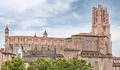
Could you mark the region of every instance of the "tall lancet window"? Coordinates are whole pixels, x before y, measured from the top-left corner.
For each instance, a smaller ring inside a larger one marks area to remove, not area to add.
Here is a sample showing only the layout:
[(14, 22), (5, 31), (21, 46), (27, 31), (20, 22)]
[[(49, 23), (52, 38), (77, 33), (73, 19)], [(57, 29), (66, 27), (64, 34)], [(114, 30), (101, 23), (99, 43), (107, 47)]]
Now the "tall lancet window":
[(99, 67), (99, 70), (104, 70), (104, 65), (102, 63)]

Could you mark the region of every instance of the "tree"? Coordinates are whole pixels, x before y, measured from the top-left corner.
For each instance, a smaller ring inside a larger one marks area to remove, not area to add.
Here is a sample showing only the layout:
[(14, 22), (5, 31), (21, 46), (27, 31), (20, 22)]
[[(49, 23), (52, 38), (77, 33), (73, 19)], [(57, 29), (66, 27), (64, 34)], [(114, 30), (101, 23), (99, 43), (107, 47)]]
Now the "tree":
[(1, 70), (92, 70), (92, 69), (91, 65), (86, 62), (87, 61), (76, 59), (78, 58), (68, 59), (57, 59), (43, 58), (39, 58), (34, 60), (30, 62), (27, 68), (28, 69), (26, 69), (24, 64), (21, 58), (19, 57), (12, 57), (12, 59), (10, 60), (5, 61), (1, 66)]
[(8, 60), (3, 63), (2, 62), (1, 69), (2, 70), (26, 70), (25, 66), (21, 58), (16, 56), (17, 57), (12, 57), (12, 59), (10, 60)]
[(30, 62), (28, 67), (27, 70), (53, 70), (52, 60), (51, 59), (39, 58)]
[(54, 61), (54, 70), (72, 70), (70, 69), (71, 65), (69, 61), (65, 59), (57, 59), (55, 60)]
[(68, 59), (69, 60), (65, 59), (52, 59), (54, 60), (51, 59), (39, 58), (35, 60), (31, 62), (30, 62), (28, 67), (27, 70), (92, 70), (92, 69), (91, 65), (86, 62), (87, 61), (76, 59), (78, 58)]
[(56, 59), (54, 63), (55, 67), (54, 65), (55, 69), (56, 70), (92, 70), (92, 66), (90, 64), (86, 64), (88, 63), (84, 60), (80, 60), (76, 58), (72, 58), (74, 59), (67, 59), (69, 60), (63, 59)]
[(71, 66), (70, 67), (71, 70), (92, 70), (92, 68), (91, 64), (86, 64), (88, 63), (84, 60), (82, 60), (75, 58), (71, 59), (69, 59), (68, 62), (70, 62)]

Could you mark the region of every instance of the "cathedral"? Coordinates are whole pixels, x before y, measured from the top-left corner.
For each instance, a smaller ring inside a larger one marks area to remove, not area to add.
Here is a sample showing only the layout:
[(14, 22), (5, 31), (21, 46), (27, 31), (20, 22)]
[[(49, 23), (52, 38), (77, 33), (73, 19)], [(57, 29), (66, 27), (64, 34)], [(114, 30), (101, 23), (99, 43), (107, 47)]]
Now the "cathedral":
[(79, 59), (83, 59), (85, 60), (92, 65), (93, 69), (94, 70), (120, 70), (119, 66), (120, 68), (119, 62), (120, 58), (112, 56), (112, 44), (110, 31), (109, 14), (109, 13), (106, 8), (100, 5), (97, 6), (92, 8), (92, 29), (90, 33), (80, 33), (73, 35), (70, 36), (72, 37), (65, 38), (49, 37), (49, 36), (46, 30), (44, 32), (42, 37), (36, 35), (32, 36), (12, 36), (8, 33), (10, 33), (8, 26), (6, 26), (5, 31), (5, 52), (12, 53), (18, 55), (19, 55), (26, 61), (24, 62), (29, 62), (28, 60), (39, 57), (47, 57), (56, 58), (58, 57), (67, 59), (70, 58), (76, 57)]

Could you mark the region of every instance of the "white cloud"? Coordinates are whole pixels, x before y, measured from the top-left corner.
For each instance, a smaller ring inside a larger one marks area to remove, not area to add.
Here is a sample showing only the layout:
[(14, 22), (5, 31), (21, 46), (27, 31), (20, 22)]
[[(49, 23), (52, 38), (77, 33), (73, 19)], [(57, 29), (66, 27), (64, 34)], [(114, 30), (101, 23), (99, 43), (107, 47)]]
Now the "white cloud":
[(45, 3), (47, 1), (45, 0), (0, 0), (0, 7), (6, 8), (8, 11), (14, 11), (19, 12), (24, 11), (30, 8), (33, 8), (39, 5), (40, 4), (41, 5)]
[(112, 41), (120, 41), (120, 33), (119, 32), (120, 28), (118, 24), (116, 26), (115, 24), (111, 26), (111, 32), (112, 36), (111, 34), (112, 38)]
[[(20, 25), (18, 26), (22, 28), (20, 29), (27, 29), (32, 26), (40, 26), (45, 25), (47, 24), (47, 20), (46, 17), (49, 17), (54, 16), (59, 13), (61, 12), (65, 12), (71, 9), (71, 7), (70, 7), (72, 2), (77, 1), (75, 0), (54, 0), (56, 1), (52, 0), (54, 1), (50, 0), (52, 1), (46, 0), (0, 0), (0, 15), (2, 15), (2, 17), (0, 17), (0, 22), (4, 25), (8, 24), (7, 25), (11, 24), (15, 23), (13, 24)], [(36, 17), (40, 17), (38, 18), (36, 20)]]
[(20, 21), (18, 25), (20, 25), (20, 28), (24, 30), (25, 29), (29, 29), (27, 28), (38, 26), (42, 26), (47, 25), (47, 19), (43, 18), (39, 19), (25, 19), (21, 20), (21, 23)]
[(35, 16), (40, 17), (38, 16), (42, 17), (46, 17), (53, 16), (61, 12), (63, 12), (67, 11), (71, 9), (71, 7), (70, 7), (72, 2), (77, 1), (75, 0), (56, 0), (52, 3), (48, 2), (48, 0), (45, 0), (47, 1), (43, 3), (45, 4), (40, 4), (37, 6), (33, 8), (31, 8), (25, 11), (27, 12), (24, 14), (28, 13), (30, 14), (26, 14), (30, 16), (31, 14), (31, 16)]
[(15, 20), (13, 19), (7, 18), (3, 17), (5, 18), (1, 17), (0, 18), (0, 23), (4, 25), (14, 24), (15, 22)]
[(62, 12), (70, 9), (70, 6), (72, 2), (77, 1), (75, 0), (56, 0), (52, 2), (48, 0), (0, 0), (0, 10), (1, 8), (4, 12), (4, 9), (6, 13), (6, 10), (8, 14), (10, 12), (14, 12), (14, 14), (17, 14), (15, 13), (24, 15), (39, 16), (43, 16), (41, 17), (57, 14), (58, 12)]

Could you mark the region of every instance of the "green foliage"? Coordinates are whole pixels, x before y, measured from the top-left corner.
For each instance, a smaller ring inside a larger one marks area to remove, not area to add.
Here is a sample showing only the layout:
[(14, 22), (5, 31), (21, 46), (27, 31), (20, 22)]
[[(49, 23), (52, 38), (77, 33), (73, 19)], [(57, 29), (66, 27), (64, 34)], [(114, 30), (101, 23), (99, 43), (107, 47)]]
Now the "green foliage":
[(76, 59), (78, 58), (68, 59), (69, 60), (65, 59), (52, 59), (54, 60), (47, 58), (39, 58), (35, 60), (34, 60), (29, 63), (27, 68), (25, 68), (25, 66), (21, 58), (19, 57), (14, 57), (10, 60), (8, 60), (4, 62), (1, 66), (1, 70), (92, 70), (92, 69), (91, 65), (86, 62), (87, 61)]
[(92, 70), (92, 68), (90, 64), (86, 64), (88, 63), (84, 60), (79, 60), (76, 58), (71, 59), (67, 60), (71, 63), (71, 68), (70, 66), (71, 69), (69, 70)]
[(27, 70), (92, 70), (92, 68), (90, 64), (87, 64), (87, 62), (83, 60), (79, 60), (76, 58), (65, 60), (67, 59), (54, 59), (56, 60), (46, 59), (40, 58), (35, 60), (31, 62), (30, 62), (28, 67)]
[(21, 58), (19, 57), (12, 57), (12, 59), (10, 60), (5, 61), (1, 66), (1, 70), (25, 70), (25, 66)]
[(27, 70), (53, 70), (52, 64), (52, 60), (51, 59), (47, 59), (39, 58), (29, 63), (29, 68), (28, 66)]
[(56, 59), (54, 62), (54, 69), (57, 70), (72, 70), (70, 69), (71, 65), (70, 62), (66, 61), (68, 60), (62, 59)]

